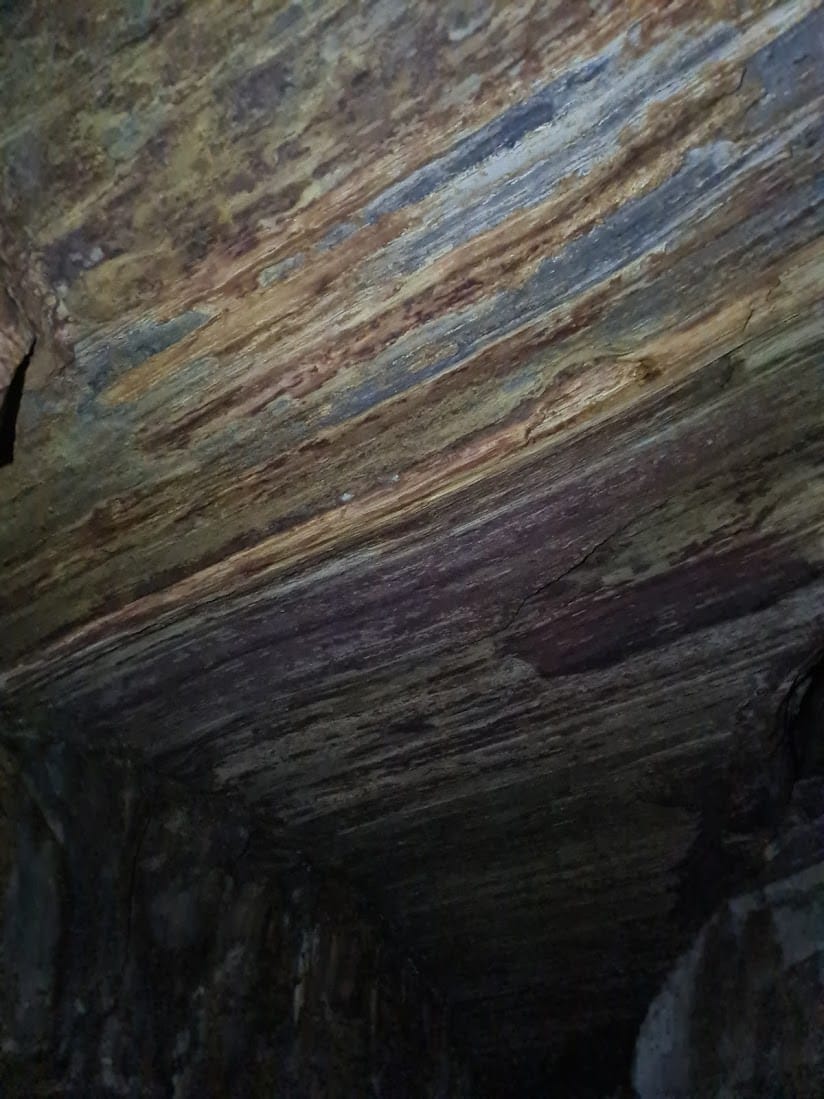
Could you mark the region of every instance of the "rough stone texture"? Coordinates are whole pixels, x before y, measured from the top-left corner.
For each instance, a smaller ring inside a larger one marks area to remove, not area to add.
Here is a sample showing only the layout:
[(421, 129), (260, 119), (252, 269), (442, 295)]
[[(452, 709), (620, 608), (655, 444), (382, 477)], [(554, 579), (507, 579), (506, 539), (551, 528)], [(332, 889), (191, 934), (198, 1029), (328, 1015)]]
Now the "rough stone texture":
[(638, 1099), (819, 1099), (824, 1085), (824, 661), (801, 670), (782, 708), (782, 718), (792, 747), (793, 767), (786, 803), (775, 823), (772, 839), (763, 851), (755, 889), (724, 903), (703, 928), (688, 952), (681, 958), (648, 1011), (637, 1041), (633, 1076)]
[(0, 473), (0, 687), (17, 711), (76, 721), (78, 742), (137, 750), (169, 776), (243, 797), (263, 821), (277, 814), (295, 843), (354, 877), (444, 984), (493, 1094), (544, 1094), (552, 1074), (627, 1076), (635, 1031), (662, 978), (718, 903), (760, 859), (789, 764), (774, 716), (798, 668), (820, 647), (824, 614), (822, 191), (824, 12), (815, 0), (419, 0), (309, 0), (305, 3), (150, 0), (33, 3), (0, 5), (2, 93), (0, 211), (5, 268), (42, 307), (12, 465)]
[[(664, 988), (651, 1007), (640, 1033), (635, 1059), (634, 1080), (639, 1099), (820, 1099), (824, 1077), (824, 860), (767, 884), (758, 891), (740, 896), (725, 904), (702, 930), (692, 948), (677, 965)], [(824, 780), (805, 783), (795, 797), (807, 819), (807, 829), (820, 857), (824, 855)]]
[(391, 946), (384, 929), (365, 913), (350, 891), (295, 865), (213, 798), (198, 799), (106, 756), (87, 757), (60, 745), (0, 749), (0, 1094), (9, 1099), (47, 1095), (116, 1097), (351, 1099), (357, 1097), (444, 1099), (468, 1095), (466, 1078), (448, 1051), (444, 1014), (413, 965)]

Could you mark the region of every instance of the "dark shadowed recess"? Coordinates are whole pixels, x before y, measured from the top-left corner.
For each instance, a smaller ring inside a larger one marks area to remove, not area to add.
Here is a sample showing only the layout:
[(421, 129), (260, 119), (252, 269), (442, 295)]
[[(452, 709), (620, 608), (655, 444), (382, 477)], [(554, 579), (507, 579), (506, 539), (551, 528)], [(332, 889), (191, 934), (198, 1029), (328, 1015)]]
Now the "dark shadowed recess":
[(819, 654), (813, 663), (800, 672), (788, 696), (783, 715), (788, 735), (794, 781), (824, 775), (824, 656)]
[(17, 419), (24, 389), (26, 373), (34, 353), (36, 341), (33, 340), (27, 352), (16, 368), (3, 398), (0, 410), (0, 467), (11, 464), (14, 458)]

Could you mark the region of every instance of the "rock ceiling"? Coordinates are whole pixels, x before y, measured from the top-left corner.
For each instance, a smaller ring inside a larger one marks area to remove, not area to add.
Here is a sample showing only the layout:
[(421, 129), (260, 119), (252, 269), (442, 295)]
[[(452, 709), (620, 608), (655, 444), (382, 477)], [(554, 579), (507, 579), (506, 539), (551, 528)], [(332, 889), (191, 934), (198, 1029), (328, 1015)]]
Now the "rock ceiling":
[(77, 4), (0, 5), (2, 188), (0, 192), (0, 384), (6, 385), (31, 346), (11, 462), (0, 469), (1, 681), (4, 701), (98, 744), (119, 743), (196, 786), (239, 794), (319, 861), (343, 870), (368, 891), (452, 1001), (456, 1027), (490, 1080), (538, 1084), (558, 1063), (591, 1061), (597, 1036), (633, 1031), (668, 965), (737, 865), (742, 830), (779, 786), (776, 713), (788, 685), (824, 633), (824, 215), (824, 11), (805, 0), (486, 2), (139, 0)]

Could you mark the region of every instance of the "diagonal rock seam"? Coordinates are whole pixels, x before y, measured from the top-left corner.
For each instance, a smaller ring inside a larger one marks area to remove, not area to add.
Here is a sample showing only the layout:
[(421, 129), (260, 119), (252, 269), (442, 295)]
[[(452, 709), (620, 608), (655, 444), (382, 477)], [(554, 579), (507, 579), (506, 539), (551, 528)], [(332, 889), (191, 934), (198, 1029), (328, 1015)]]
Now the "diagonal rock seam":
[(487, 637), (494, 638), (509, 631), (521, 615), (528, 603), (558, 584), (567, 579), (581, 569), (601, 550), (634, 526), (665, 506), (666, 501), (655, 504), (637, 513), (592, 545), (578, 560), (561, 572), (529, 592), (522, 598), (508, 618)]

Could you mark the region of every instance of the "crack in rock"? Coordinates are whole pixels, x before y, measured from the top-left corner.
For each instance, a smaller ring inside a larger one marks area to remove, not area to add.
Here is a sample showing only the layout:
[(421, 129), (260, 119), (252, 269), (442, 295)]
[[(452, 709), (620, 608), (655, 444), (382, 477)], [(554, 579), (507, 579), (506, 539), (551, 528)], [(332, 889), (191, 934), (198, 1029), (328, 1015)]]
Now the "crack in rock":
[(657, 503), (637, 513), (595, 543), (576, 561), (561, 572), (529, 592), (522, 598), (508, 618), (488, 636), (494, 637), (509, 631), (523, 612), (528, 603), (557, 584), (567, 579), (577, 571), (586, 566), (595, 554), (616, 538), (620, 536), (633, 526), (665, 506), (666, 501)]

